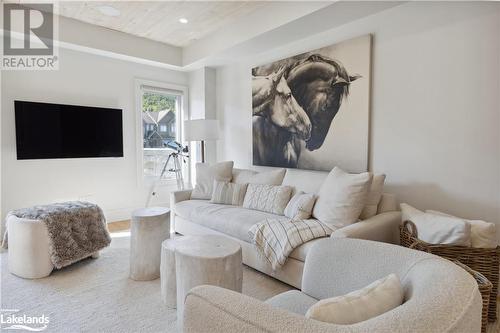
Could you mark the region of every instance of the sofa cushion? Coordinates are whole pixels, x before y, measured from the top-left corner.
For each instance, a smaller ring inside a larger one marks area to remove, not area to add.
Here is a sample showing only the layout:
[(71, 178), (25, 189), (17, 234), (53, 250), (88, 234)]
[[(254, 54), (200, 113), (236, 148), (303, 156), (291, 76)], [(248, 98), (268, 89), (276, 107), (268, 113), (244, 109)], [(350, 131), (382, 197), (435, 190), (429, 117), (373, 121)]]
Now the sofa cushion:
[(215, 181), (214, 182), (212, 197), (210, 203), (222, 204), (231, 205), (242, 206), (248, 184), (239, 184), (227, 182)]
[(328, 238), (326, 237), (320, 237), (322, 238), (317, 238), (305, 243), (300, 246), (296, 248), (290, 253), (289, 258), (291, 258), (304, 262), (309, 251), (314, 244), (323, 239)]
[(208, 201), (202, 200), (189, 200), (180, 202), (175, 205), (175, 214), (194, 223), (198, 224), (234, 237), (247, 242), (251, 242), (249, 235), (249, 230), (251, 226), (268, 218), (280, 218), (287, 219), (287, 218), (269, 213), (253, 210), (246, 209), (242, 207), (217, 204), (213, 204)]
[(277, 295), (265, 301), (265, 303), (269, 304), (274, 307), (279, 308), (301, 315), (305, 315), (308, 309), (315, 304), (318, 300), (303, 293), (297, 290), (292, 290)]
[(196, 184), (192, 192), (191, 197), (193, 199), (211, 199), (213, 190), (214, 181), (224, 181), (229, 182), (232, 178), (233, 161), (227, 161), (214, 164), (202, 163), (196, 163)]
[(349, 174), (336, 166), (329, 174), (320, 189), (316, 203), (313, 210), (313, 217), (330, 226), (341, 228), (355, 222), (359, 217), (365, 205), (368, 192), (370, 188), (373, 176), (370, 172), (355, 174)]
[(287, 169), (280, 169), (272, 170), (268, 171), (258, 172), (251, 170), (237, 169), (233, 169), (233, 178), (232, 182), (240, 184), (246, 184), (244, 183), (256, 184), (281, 185)]
[(403, 289), (400, 280), (396, 274), (391, 273), (387, 276), (374, 282), (367, 286), (361, 289), (353, 291), (345, 295), (324, 299), (314, 304), (306, 313), (306, 317), (320, 321), (342, 325), (349, 325), (364, 321), (382, 314), (391, 310), (402, 304), (404, 299)]
[(365, 205), (361, 213), (359, 219), (364, 220), (372, 217), (377, 214), (378, 205), (381, 199), (383, 191), (386, 174), (381, 174), (379, 175), (374, 175), (368, 194)]
[(243, 207), (245, 208), (267, 212), (279, 215), (284, 215), (284, 211), (290, 199), (292, 188), (288, 186), (278, 186), (262, 184), (249, 184), (247, 190), (243, 203)]
[(283, 185), (292, 186), (295, 190), (295, 192), (302, 191), (309, 193), (318, 193), (321, 186), (327, 177), (329, 172), (295, 169), (288, 169), (283, 180)]
[(298, 219), (303, 220), (311, 218), (312, 211), (316, 200), (316, 195), (311, 193), (306, 194), (303, 191), (299, 191), (291, 198), (284, 211), (284, 216), (294, 219)]

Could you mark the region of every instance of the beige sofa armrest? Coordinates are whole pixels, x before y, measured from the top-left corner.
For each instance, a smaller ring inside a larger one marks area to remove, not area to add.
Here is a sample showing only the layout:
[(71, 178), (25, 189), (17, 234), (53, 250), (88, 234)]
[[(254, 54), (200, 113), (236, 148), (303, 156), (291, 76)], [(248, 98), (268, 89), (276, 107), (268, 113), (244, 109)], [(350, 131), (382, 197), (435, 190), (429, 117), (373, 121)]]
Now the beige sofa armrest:
[(174, 231), (175, 229), (175, 205), (178, 203), (183, 201), (190, 200), (191, 196), (192, 189), (188, 189), (190, 190), (184, 190), (174, 191), (170, 193), (170, 222), (173, 229)]
[(192, 191), (192, 189), (188, 189), (190, 190), (184, 190), (174, 191), (170, 193), (170, 207), (173, 208), (173, 204), (174, 206), (176, 203), (188, 200), (190, 200)]
[(396, 244), (399, 244), (399, 226), (401, 222), (401, 213), (398, 211), (391, 211), (376, 215), (368, 219), (350, 225), (334, 231), (331, 235), (332, 238), (353, 238), (378, 241)]
[(337, 330), (338, 326), (308, 319), (302, 316), (276, 308), (270, 305), (248, 296), (229, 290), (213, 286), (200, 286), (191, 289), (186, 298), (183, 316), (183, 332), (187, 333), (250, 332), (341, 332), (345, 330)]

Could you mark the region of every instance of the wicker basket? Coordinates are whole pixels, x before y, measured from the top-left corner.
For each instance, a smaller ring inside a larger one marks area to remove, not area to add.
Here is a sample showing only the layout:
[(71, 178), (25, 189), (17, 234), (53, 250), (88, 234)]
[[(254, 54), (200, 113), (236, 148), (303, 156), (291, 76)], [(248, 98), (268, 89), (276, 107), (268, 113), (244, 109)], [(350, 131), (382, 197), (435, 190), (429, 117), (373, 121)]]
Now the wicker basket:
[(491, 293), (492, 288), (492, 284), (485, 276), (478, 272), (473, 270), (467, 266), (455, 260), (454, 263), (461, 267), (469, 273), (474, 277), (478, 285), (480, 293), (481, 293), (483, 306), (482, 307), (481, 333), (486, 333), (488, 322), (488, 312)]
[(490, 298), (488, 310), (488, 318), (491, 323), (497, 320), (497, 299), (499, 279), (500, 253), (500, 246), (492, 249), (482, 248), (474, 248), (462, 246), (431, 244), (425, 242), (418, 239), (418, 234), (415, 225), (410, 221), (405, 221), (400, 228), (400, 237), (401, 245), (406, 247), (431, 253), (451, 260), (460, 262), (475, 271), (480, 273), (492, 283), (492, 289), (490, 294)]

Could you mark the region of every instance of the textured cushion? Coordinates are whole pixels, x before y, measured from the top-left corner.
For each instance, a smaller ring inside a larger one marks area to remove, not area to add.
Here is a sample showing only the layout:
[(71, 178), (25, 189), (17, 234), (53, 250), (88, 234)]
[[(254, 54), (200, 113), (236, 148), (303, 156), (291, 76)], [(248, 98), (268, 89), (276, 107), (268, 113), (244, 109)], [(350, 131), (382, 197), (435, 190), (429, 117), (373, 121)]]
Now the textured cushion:
[(243, 183), (258, 184), (281, 185), (287, 169), (278, 169), (269, 171), (261, 172), (257, 172), (250, 170), (246, 170), (236, 169), (232, 172), (234, 177), (233, 182), (243, 184)]
[(218, 181), (214, 181), (214, 184), (212, 196), (210, 203), (214, 203), (221, 204), (241, 206), (243, 203), (247, 187), (247, 184), (238, 184)]
[(367, 195), (372, 181), (372, 174), (367, 172), (359, 174), (350, 174), (345, 172), (336, 166), (329, 174), (320, 189), (316, 203), (313, 210), (313, 216), (326, 224), (339, 228), (356, 222), (365, 204)]
[[(496, 228), (496, 224), (487, 222), (480, 220), (470, 220), (462, 219), (471, 225), (471, 246), (475, 248), (497, 248)], [(454, 216), (444, 213), (437, 211), (430, 210), (426, 210), (426, 213), (454, 217)]]
[(313, 194), (307, 194), (301, 191), (297, 193), (291, 198), (284, 211), (284, 216), (294, 219), (303, 219), (301, 220), (309, 219), (311, 216), (313, 207), (317, 197)]
[(211, 199), (213, 190), (213, 184), (215, 180), (220, 181), (224, 181), (229, 182), (232, 178), (233, 161), (229, 161), (227, 162), (222, 162), (212, 165), (205, 163), (196, 163), (196, 183), (195, 187), (192, 192), (191, 197), (193, 199)]
[(284, 215), (284, 210), (290, 199), (292, 188), (287, 186), (278, 186), (259, 184), (249, 184), (247, 190), (243, 204), (244, 208), (272, 213), (278, 215)]
[(385, 179), (386, 177), (384, 173), (380, 175), (374, 175), (367, 198), (365, 205), (361, 213), (359, 219), (364, 220), (374, 216), (377, 214), (378, 205), (382, 196)]
[(471, 246), (471, 228), (470, 224), (461, 219), (447, 216), (425, 213), (407, 204), (403, 203), (399, 206), (401, 207), (403, 221), (409, 220), (413, 222), (417, 228), (418, 238), (426, 242), (433, 244), (449, 244), (467, 246)]
[(175, 204), (175, 214), (189, 221), (226, 234), (250, 243), (249, 232), (251, 226), (266, 219), (279, 218), (287, 219), (286, 217), (260, 211), (246, 209), (239, 206), (213, 204), (205, 200), (188, 200)]
[(309, 318), (330, 323), (347, 325), (364, 321), (384, 313), (402, 304), (403, 300), (403, 290), (399, 279), (395, 274), (391, 274), (386, 277), (382, 278), (359, 290), (354, 291), (342, 296), (333, 297), (321, 300), (312, 306), (306, 313), (306, 318)]
[(302, 315), (305, 315), (308, 309), (316, 303), (318, 302), (318, 300), (303, 293), (297, 290), (292, 290), (279, 294), (266, 300), (265, 303), (272, 305), (274, 307), (279, 308), (295, 313)]

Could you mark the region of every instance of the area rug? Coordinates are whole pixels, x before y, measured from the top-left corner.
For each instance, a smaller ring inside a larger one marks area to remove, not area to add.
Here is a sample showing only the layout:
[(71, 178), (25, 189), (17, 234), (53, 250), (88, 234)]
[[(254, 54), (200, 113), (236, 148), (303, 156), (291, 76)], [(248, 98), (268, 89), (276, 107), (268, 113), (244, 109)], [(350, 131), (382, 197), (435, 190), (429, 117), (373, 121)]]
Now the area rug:
[[(0, 303), (3, 317), (13, 313), (17, 316), (41, 317), (48, 318), (47, 328), (43, 332), (71, 333), (84, 332), (126, 333), (131, 332), (178, 332), (176, 311), (165, 306), (160, 299), (160, 280), (145, 282), (138, 282), (129, 279), (129, 232), (113, 233), (111, 246), (103, 251), (99, 259), (88, 259), (73, 265), (54, 272), (47, 278), (32, 280), (23, 279), (8, 273), (7, 252), (0, 253), (1, 269)], [(293, 288), (252, 269), (244, 266), (243, 275), (243, 293), (250, 296), (263, 300)], [(488, 333), (500, 333), (500, 321), (488, 326)], [(5, 330), (11, 325), (2, 323), (0, 331), (15, 332), (17, 330)]]
[[(48, 319), (47, 328), (42, 332), (121, 332), (177, 332), (177, 324), (176, 311), (165, 306), (160, 299), (160, 280), (138, 282), (129, 279), (129, 233), (113, 234), (113, 239), (110, 247), (101, 252), (101, 257), (97, 259), (88, 259), (54, 272), (49, 277), (33, 280), (23, 279), (8, 273), (7, 252), (1, 253), (1, 285), (0, 294), (2, 313), (5, 317), (12, 313), (21, 316), (39, 317), (43, 315)], [(290, 289), (291, 287), (245, 266), (244, 265), (243, 284), (243, 293), (263, 300)], [(12, 325), (2, 324), (3, 329)]]

